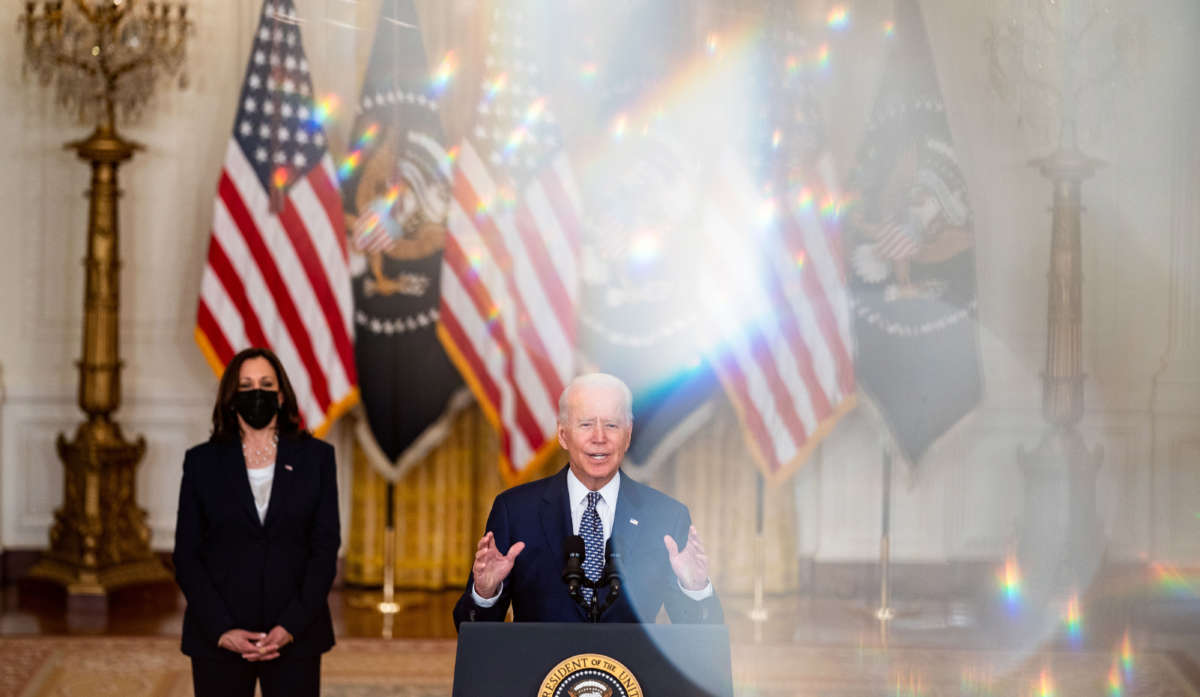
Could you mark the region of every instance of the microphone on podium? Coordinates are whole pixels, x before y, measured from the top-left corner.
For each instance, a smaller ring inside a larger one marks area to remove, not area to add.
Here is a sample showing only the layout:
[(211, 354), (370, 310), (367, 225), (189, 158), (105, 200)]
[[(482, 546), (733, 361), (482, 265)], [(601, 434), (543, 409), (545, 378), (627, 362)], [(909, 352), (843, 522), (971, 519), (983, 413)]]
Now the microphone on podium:
[(621, 592), (622, 582), (619, 574), (622, 563), (620, 548), (615, 539), (611, 537), (606, 541), (605, 552), (605, 561), (601, 577), (597, 587), (607, 587), (608, 590), (601, 607), (597, 608), (596, 617), (609, 609), (617, 600)]
[(563, 546), (564, 564), (562, 578), (567, 585), (569, 595), (578, 602), (582, 600), (580, 590), (586, 579), (583, 568), (583, 563), (586, 553), (585, 543), (582, 537), (578, 535), (573, 535), (565, 538)]
[(614, 538), (610, 537), (606, 542), (605, 551), (605, 561), (601, 577), (598, 586), (608, 586), (610, 594), (615, 596), (620, 591), (621, 583), (619, 572), (622, 561), (619, 545)]

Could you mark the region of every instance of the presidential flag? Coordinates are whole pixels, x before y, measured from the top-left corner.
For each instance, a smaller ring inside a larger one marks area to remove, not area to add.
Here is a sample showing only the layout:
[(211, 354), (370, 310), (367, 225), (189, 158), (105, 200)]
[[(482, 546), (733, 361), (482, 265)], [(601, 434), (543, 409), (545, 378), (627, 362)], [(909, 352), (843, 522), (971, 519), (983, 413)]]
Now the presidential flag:
[(450, 196), (450, 161), (446, 152), (439, 100), (452, 72), (453, 54), (447, 55), (436, 72), (431, 73), (412, 0), (386, 0), (382, 3), (371, 55), (356, 109), (350, 144), (339, 171), (345, 220), (349, 233), (356, 341), (355, 350), (365, 416), (355, 434), (375, 469), (390, 479), (397, 479), (446, 437), (454, 412), (471, 401), (457, 370), (447, 357), (436, 335), (442, 261)]
[(972, 410), (982, 398), (982, 383), (978, 351), (973, 216), (939, 86), (931, 49), (917, 1), (898, 0), (884, 72), (849, 186), (854, 201), (845, 222), (857, 345), (856, 368), (861, 387), (879, 408), (900, 454), (911, 464), (916, 464), (934, 441)]
[(352, 305), (341, 202), (333, 163), (327, 151), (322, 121), (330, 108), (315, 101), (308, 64), (301, 44), (300, 23), (291, 0), (270, 0), (264, 2), (239, 98), (238, 108), (218, 183), (208, 252), (201, 280), (195, 339), (217, 375), (237, 351), (250, 346), (271, 347), (287, 368), (304, 426), (319, 435), (358, 398), (353, 342)]
[(508, 483), (524, 480), (558, 448), (555, 435), (558, 396), (575, 372), (580, 233), (579, 194), (559, 135), (555, 112), (542, 83), (543, 57), (538, 55), (551, 28), (535, 1), (495, 7), (482, 95), (473, 130), (451, 154), (455, 164), (442, 273), (438, 333), (448, 353), (500, 435), (501, 469)]
[(704, 147), (694, 147), (675, 125), (681, 116), (662, 87), (687, 72), (688, 61), (695, 58), (690, 32), (675, 32), (663, 37), (659, 28), (686, 24), (691, 9), (677, 2), (577, 5), (565, 20), (574, 26), (588, 27), (590, 40), (561, 48), (566, 66), (583, 66), (587, 80), (562, 80), (593, 122), (579, 141), (572, 141), (572, 151), (587, 153), (587, 168), (580, 170), (584, 215), (579, 317), (580, 349), (588, 368), (618, 375), (632, 390), (635, 428), (624, 466), (636, 476), (651, 475), (711, 417), (719, 387), (714, 372), (699, 349), (699, 335), (709, 320), (704, 308), (695, 301), (703, 278), (695, 240), (696, 206), (680, 203), (701, 200), (708, 176), (702, 165)]
[(795, 30), (793, 10), (774, 2), (764, 41), (748, 67), (759, 105), (739, 153), (729, 153), (717, 169), (719, 190), (711, 196), (705, 228), (713, 251), (710, 267), (719, 281), (706, 297), (714, 330), (707, 352), (739, 417), (749, 447), (767, 481), (780, 482), (792, 473), (855, 404), (852, 324), (840, 243), (839, 213), (843, 201), (825, 140), (824, 118), (807, 75), (793, 68), (799, 57), (818, 48), (806, 45)]

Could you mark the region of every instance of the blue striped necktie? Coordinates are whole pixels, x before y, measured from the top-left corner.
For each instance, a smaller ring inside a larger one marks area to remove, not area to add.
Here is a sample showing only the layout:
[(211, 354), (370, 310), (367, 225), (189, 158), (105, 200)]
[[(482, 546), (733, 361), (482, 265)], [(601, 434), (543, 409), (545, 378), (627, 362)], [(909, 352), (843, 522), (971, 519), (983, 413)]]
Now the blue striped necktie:
[[(599, 492), (588, 492), (587, 505), (582, 517), (580, 525), (580, 535), (584, 538), (585, 548), (585, 556), (583, 564), (583, 569), (587, 578), (593, 581), (599, 581), (603, 563), (604, 537), (603, 526), (596, 509), (597, 502), (602, 498)], [(585, 599), (591, 602), (594, 593), (593, 589), (585, 588), (583, 591)]]

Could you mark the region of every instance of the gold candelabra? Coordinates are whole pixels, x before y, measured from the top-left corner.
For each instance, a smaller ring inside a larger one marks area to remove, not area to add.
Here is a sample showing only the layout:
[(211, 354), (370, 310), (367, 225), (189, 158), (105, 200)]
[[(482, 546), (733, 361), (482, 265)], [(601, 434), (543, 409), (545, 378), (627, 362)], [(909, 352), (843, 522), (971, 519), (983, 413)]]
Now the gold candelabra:
[(80, 122), (96, 124), (89, 137), (64, 145), (91, 165), (82, 342), (78, 402), (86, 417), (70, 440), (60, 433), (56, 447), (64, 468), (64, 494), (50, 533), (50, 548), (30, 571), (30, 577), (65, 586), (69, 599), (106, 598), (108, 592), (121, 586), (170, 580), (169, 574), (150, 549), (146, 512), (136, 504), (136, 466), (146, 451), (144, 438), (129, 442), (111, 416), (120, 404), (119, 312), (118, 169), (141, 146), (118, 135), (115, 124), (118, 109), (127, 120), (139, 117), (161, 76), (179, 76), (180, 87), (186, 85), (185, 44), (192, 27), (185, 5), (129, 0), (53, 0), (39, 5), (29, 1), (17, 25), (24, 38), (25, 74), (34, 73), (43, 85), (54, 84), (59, 105), (76, 111)]
[(1104, 557), (1106, 544), (1096, 505), (1096, 476), (1104, 455), (1102, 448), (1089, 448), (1077, 427), (1085, 412), (1083, 358), (1082, 183), (1105, 164), (1083, 153), (1079, 146), (1080, 131), (1099, 130), (1109, 109), (1095, 99), (1116, 88), (1117, 77), (1136, 68), (1140, 33), (1138, 24), (1118, 16), (1101, 0), (996, 0), (1000, 10), (986, 38), (992, 85), (1001, 98), (1015, 100), (1021, 123), (1058, 133), (1053, 153), (1030, 161), (1052, 184), (1046, 351), (1042, 382), (1043, 437), (1031, 452), (1019, 447), (1017, 455), (1025, 476), (1025, 509), (1020, 526), (1019, 557), (1032, 594), (1045, 601), (1085, 587)]

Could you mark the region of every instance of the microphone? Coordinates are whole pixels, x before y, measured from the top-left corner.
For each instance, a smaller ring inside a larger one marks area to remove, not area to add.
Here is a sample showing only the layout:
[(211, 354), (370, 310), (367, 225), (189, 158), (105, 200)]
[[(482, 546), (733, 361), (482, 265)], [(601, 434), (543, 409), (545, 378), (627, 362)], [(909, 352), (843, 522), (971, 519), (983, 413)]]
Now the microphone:
[(577, 534), (565, 538), (563, 546), (564, 562), (564, 567), (562, 571), (562, 579), (567, 585), (569, 595), (577, 600), (581, 597), (580, 590), (585, 580), (585, 576), (582, 565), (586, 554), (585, 544), (583, 538)]
[(605, 552), (605, 560), (601, 578), (598, 585), (603, 586), (608, 586), (612, 594), (619, 593), (621, 582), (619, 575), (619, 568), (622, 563), (622, 560), (619, 545), (612, 536), (606, 541)]
[(607, 586), (608, 591), (601, 607), (597, 608), (596, 618), (616, 603), (621, 591), (622, 583), (619, 573), (622, 562), (620, 548), (614, 537), (610, 537), (605, 546), (605, 561), (601, 577), (597, 587)]

